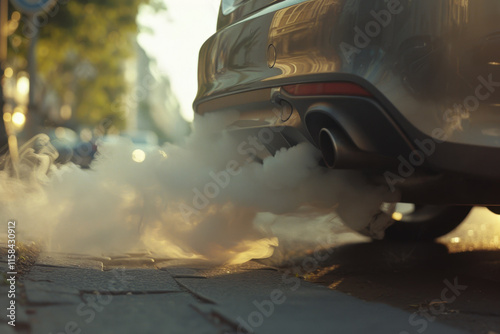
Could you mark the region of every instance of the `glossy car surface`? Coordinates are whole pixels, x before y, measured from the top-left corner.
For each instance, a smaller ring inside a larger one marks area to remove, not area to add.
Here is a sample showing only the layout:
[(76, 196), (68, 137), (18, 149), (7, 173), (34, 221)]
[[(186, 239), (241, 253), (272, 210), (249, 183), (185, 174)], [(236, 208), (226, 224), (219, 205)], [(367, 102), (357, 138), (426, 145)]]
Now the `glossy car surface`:
[(362, 169), (372, 176), (372, 180), (401, 190), (405, 202), (428, 204), (500, 205), (500, 195), (496, 190), (500, 182), (500, 1), (495, 0), (251, 0), (223, 0), (216, 33), (201, 47), (199, 67), (199, 88), (194, 107), (197, 113), (240, 111), (239, 119), (228, 128), (239, 133), (255, 133), (266, 128), (282, 128), (272, 141), (265, 143), (270, 155), (282, 147), (292, 146), (303, 141), (310, 141), (322, 150), (327, 166), (333, 168)]

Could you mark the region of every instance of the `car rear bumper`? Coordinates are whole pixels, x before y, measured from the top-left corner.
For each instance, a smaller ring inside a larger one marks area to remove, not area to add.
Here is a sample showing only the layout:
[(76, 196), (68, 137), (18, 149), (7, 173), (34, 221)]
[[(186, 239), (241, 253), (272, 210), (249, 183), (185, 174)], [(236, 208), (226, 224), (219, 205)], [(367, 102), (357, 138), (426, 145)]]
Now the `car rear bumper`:
[(343, 75), (358, 77), (369, 83), (385, 96), (404, 118), (422, 133), (432, 137), (436, 128), (446, 130), (448, 142), (479, 146), (500, 147), (500, 22), (500, 2), (495, 0), (455, 1), (442, 0), (398, 1), (301, 0), (283, 0), (266, 7), (220, 30), (205, 43), (200, 52), (199, 75), (199, 92), (194, 104), (195, 111), (202, 113), (197, 106), (202, 102), (229, 94), (281, 86), (283, 82), (292, 83), (315, 80), (320, 76), (326, 76), (328, 81), (343, 80)]
[(434, 132), (435, 136), (427, 136), (402, 117), (398, 110), (379, 92), (370, 83), (364, 82), (370, 92), (374, 93), (372, 97), (348, 96), (319, 96), (307, 97), (288, 94), (282, 87), (267, 88), (229, 95), (198, 104), (199, 113), (221, 112), (234, 113), (237, 109), (239, 117), (226, 129), (243, 142), (249, 142), (248, 137), (256, 138), (266, 149), (254, 151), (256, 159), (263, 159), (284, 147), (291, 147), (303, 142), (309, 142), (318, 147), (318, 136), (321, 129), (330, 126), (335, 127), (337, 133), (344, 133), (355, 151), (372, 156), (382, 157), (387, 163), (373, 165), (372, 160), (356, 165), (351, 165), (346, 168), (364, 170), (372, 176), (374, 181), (402, 191), (404, 200), (408, 202), (422, 202), (436, 204), (500, 205), (500, 196), (496, 190), (500, 183), (500, 148), (446, 142), (445, 131)]
[[(308, 141), (318, 146), (318, 132), (326, 126), (334, 126), (343, 133), (354, 150), (385, 159), (376, 159), (377, 165), (357, 167), (377, 173), (378, 181), (399, 188), (408, 201), (450, 204), (500, 204), (500, 197), (495, 190), (500, 183), (500, 47), (500, 2), (495, 0), (455, 1), (441, 0), (361, 1), (339, 0), (283, 0), (221, 29), (205, 43), (200, 52), (199, 75), (199, 90), (194, 105), (196, 113), (239, 111), (240, 117), (229, 129), (236, 135), (258, 137), (267, 147), (261, 158), (282, 148)], [(288, 85), (324, 82), (350, 82), (366, 89), (372, 96), (293, 96), (282, 89)]]

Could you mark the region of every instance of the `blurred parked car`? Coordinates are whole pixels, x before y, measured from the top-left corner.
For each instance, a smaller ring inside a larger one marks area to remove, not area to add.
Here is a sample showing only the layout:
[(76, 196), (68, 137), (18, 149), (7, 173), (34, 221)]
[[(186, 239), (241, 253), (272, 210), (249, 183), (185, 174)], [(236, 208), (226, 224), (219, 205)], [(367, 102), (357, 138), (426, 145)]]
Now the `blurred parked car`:
[(57, 163), (63, 164), (71, 161), (72, 162), (84, 168), (88, 168), (93, 159), (98, 148), (92, 140), (86, 141), (81, 140), (80, 136), (72, 129), (61, 127), (56, 128), (47, 130), (46, 133), (49, 137), (51, 143), (58, 152), (60, 156), (54, 161)]
[(240, 110), (239, 120), (228, 127), (233, 133), (255, 134), (258, 138), (259, 131), (273, 130), (272, 140), (261, 140), (269, 154), (302, 142), (311, 142), (322, 152), (325, 168), (363, 170), (373, 182), (402, 193), (402, 202), (410, 204), (394, 215), (395, 223), (386, 232), (386, 238), (430, 240), (451, 231), (464, 219), (473, 205), (486, 206), (499, 214), (500, 155), (500, 0), (455, 1), (443, 0), (370, 0), (222, 0), (216, 33), (201, 47), (198, 72), (199, 90), (193, 106), (198, 114)]

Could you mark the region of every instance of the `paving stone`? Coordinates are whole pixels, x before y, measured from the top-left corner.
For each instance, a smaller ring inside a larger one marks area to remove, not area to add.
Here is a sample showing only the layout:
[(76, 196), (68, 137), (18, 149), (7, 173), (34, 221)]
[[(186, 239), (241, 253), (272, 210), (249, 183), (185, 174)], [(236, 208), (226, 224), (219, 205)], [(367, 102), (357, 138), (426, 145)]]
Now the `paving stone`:
[(212, 267), (207, 268), (199, 270), (199, 274), (203, 275), (207, 277), (213, 277), (225, 275), (231, 275), (248, 271), (257, 271), (264, 270), (277, 271), (276, 269), (271, 267), (260, 264), (256, 262), (251, 261), (241, 265), (227, 265)]
[(134, 252), (126, 253), (126, 254), (131, 257), (151, 257), (152, 255), (152, 253), (150, 251), (146, 250), (142, 251)]
[(113, 259), (109, 261), (104, 261), (104, 265), (106, 269), (121, 268), (154, 268), (155, 262), (154, 258), (139, 258), (131, 257), (129, 258)]
[(159, 256), (154, 256), (153, 258), (156, 264), (162, 264), (162, 265), (168, 262), (172, 261), (172, 259)]
[(125, 253), (121, 252), (117, 253), (106, 253), (105, 256), (109, 257), (112, 259), (119, 259), (135, 257), (153, 257), (153, 253), (148, 250), (139, 250), (137, 251)]
[(277, 269), (261, 263), (254, 261), (249, 261), (243, 264), (230, 266), (228, 267), (235, 267), (246, 270), (266, 270), (277, 271)]
[(80, 303), (82, 300), (79, 295), (79, 291), (76, 289), (70, 287), (58, 285), (53, 283), (45, 282), (41, 282), (25, 281), (25, 290), (28, 302), (32, 304), (73, 304)]
[(176, 278), (204, 278), (238, 273), (251, 270), (267, 270), (276, 271), (276, 269), (253, 261), (250, 261), (244, 264), (238, 265), (212, 265), (206, 262), (197, 262), (184, 261), (180, 263), (173, 261), (157, 267), (161, 270), (165, 270), (172, 274)]
[(167, 271), (175, 278), (206, 278), (206, 276), (202, 274), (200, 270), (199, 269), (180, 267), (169, 267), (165, 268), (162, 268)]
[(8, 265), (7, 261), (5, 262), (0, 262), (0, 273), (3, 274), (4, 274), (10, 271), (8, 267)]
[(14, 334), (16, 333), (14, 329), (15, 327), (5, 324), (0, 324), (0, 333), (5, 334)]
[(65, 255), (69, 258), (84, 259), (99, 261), (101, 262), (106, 261), (110, 261), (111, 259), (111, 257), (103, 256), (97, 256), (85, 254), (63, 254)]
[[(249, 331), (261, 334), (290, 333), (310, 333), (313, 325), (314, 333), (322, 333), (329, 334), (334, 331), (340, 333), (400, 333), (406, 331), (410, 333), (416, 332), (409, 322), (410, 313), (382, 304), (366, 302), (339, 292), (331, 290), (302, 281), (295, 277), (272, 271), (248, 271), (232, 275), (224, 275), (202, 280), (191, 278), (185, 278), (177, 279), (179, 283), (201, 297), (215, 302), (214, 310), (240, 327), (240, 332), (245, 328)], [(429, 323), (425, 334), (438, 333), (464, 333), (450, 327), (436, 323)]]
[(121, 293), (131, 292), (135, 293), (156, 292), (164, 292), (181, 291), (178, 285), (168, 272), (164, 271), (148, 269), (133, 269), (125, 270), (119, 269), (107, 271), (103, 271), (88, 269), (70, 268), (42, 267), (34, 266), (26, 277), (26, 280), (51, 282), (59, 285), (76, 289), (80, 291), (93, 291)]
[(117, 334), (133, 334), (182, 333), (211, 334), (220, 333), (219, 329), (210, 323), (190, 305), (199, 303), (188, 293), (169, 293), (168, 294), (111, 296), (101, 296), (102, 300), (93, 295), (83, 296), (89, 300), (74, 307), (50, 306), (37, 308), (35, 313), (30, 316), (32, 333), (37, 334), (77, 332), (80, 328), (82, 333)]
[(17, 306), (16, 315), (16, 324), (27, 324), (29, 323), (29, 319), (27, 315), (26, 308), (18, 303), (15, 305)]
[(54, 254), (64, 256), (71, 258), (84, 259), (93, 259), (98, 261), (103, 258), (108, 258), (110, 257), (95, 255), (83, 253), (78, 253), (50, 251), (46, 251), (47, 254)]
[(153, 254), (149, 251), (145, 250), (143, 251), (139, 251), (127, 253), (108, 253), (104, 255), (108, 257), (109, 257), (113, 260), (131, 258), (153, 258)]
[(160, 269), (163, 269), (171, 267), (183, 267), (197, 269), (209, 269), (217, 266), (217, 264), (213, 263), (211, 263), (205, 260), (193, 259), (173, 259), (165, 263), (163, 263), (157, 267)]
[(55, 253), (41, 253), (36, 262), (36, 266), (60, 267), (69, 268), (86, 268), (99, 270), (103, 270), (103, 265), (102, 261), (98, 261), (84, 257), (80, 258), (73, 256), (68, 256), (63, 254)]

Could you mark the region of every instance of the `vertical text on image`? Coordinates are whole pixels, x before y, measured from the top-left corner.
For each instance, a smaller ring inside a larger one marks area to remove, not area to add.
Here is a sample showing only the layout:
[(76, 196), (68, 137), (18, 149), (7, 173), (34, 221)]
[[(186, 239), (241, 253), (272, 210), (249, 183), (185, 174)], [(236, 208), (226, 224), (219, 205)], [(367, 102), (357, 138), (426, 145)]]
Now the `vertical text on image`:
[(9, 220), (7, 226), (7, 233), (8, 239), (7, 243), (8, 251), (7, 259), (8, 261), (7, 265), (8, 271), (6, 274), (6, 280), (8, 283), (8, 287), (7, 296), (9, 301), (7, 309), (7, 318), (9, 319), (8, 324), (15, 327), (16, 317), (16, 277), (17, 273), (16, 268), (16, 220)]

